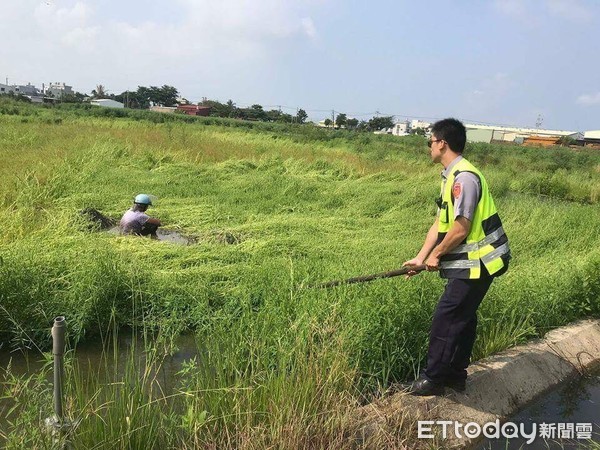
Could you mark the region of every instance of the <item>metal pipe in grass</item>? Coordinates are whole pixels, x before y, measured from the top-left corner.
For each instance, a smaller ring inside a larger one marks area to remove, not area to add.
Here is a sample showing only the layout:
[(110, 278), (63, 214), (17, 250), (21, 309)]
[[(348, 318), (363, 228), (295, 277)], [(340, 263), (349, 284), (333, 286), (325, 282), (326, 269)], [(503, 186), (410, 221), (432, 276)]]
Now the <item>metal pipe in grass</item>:
[(395, 277), (397, 276), (406, 275), (410, 272), (414, 272), (418, 273), (426, 270), (426, 265), (418, 265), (416, 266), (406, 266), (396, 270), (363, 276), (355, 277), (343, 280), (336, 280), (314, 285), (307, 286), (307, 288), (329, 288), (344, 284), (349, 284), (367, 282), (378, 279)]
[(64, 316), (60, 316), (55, 318), (52, 330), (54, 366), (54, 410), (56, 418), (59, 422), (63, 422), (63, 404), (62, 400), (63, 388), (64, 360), (65, 341), (66, 329), (66, 321)]
[(70, 430), (71, 426), (70, 422), (64, 418), (63, 404), (64, 380), (64, 358), (66, 339), (66, 320), (64, 316), (59, 316), (55, 318), (51, 333), (53, 342), (54, 378), (53, 392), (54, 406), (54, 417), (46, 418), (46, 424), (52, 435), (55, 443), (59, 443), (61, 436), (66, 434)]

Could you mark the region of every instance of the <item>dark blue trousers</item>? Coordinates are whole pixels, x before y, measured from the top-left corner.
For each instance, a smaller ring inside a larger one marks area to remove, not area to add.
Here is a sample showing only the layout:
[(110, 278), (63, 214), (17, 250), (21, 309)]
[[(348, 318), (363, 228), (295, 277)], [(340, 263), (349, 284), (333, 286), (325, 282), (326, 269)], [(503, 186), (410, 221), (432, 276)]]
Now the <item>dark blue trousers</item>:
[(493, 279), (482, 266), (482, 279), (449, 279), (435, 310), (431, 327), (427, 363), (424, 373), (425, 377), (436, 383), (442, 384), (446, 382), (457, 381), (466, 379), (468, 366), (476, 336), (477, 318), (477, 310), (488, 290)]

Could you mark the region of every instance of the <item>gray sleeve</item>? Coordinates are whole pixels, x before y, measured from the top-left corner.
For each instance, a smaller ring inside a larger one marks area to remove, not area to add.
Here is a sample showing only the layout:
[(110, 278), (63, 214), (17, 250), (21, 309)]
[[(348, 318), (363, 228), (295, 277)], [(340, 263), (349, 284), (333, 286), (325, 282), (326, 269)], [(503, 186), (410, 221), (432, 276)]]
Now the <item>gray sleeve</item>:
[(461, 172), (456, 176), (452, 191), (454, 199), (454, 219), (459, 216), (462, 216), (471, 221), (473, 220), (474, 213), (481, 194), (481, 186), (479, 178), (475, 174), (468, 172)]

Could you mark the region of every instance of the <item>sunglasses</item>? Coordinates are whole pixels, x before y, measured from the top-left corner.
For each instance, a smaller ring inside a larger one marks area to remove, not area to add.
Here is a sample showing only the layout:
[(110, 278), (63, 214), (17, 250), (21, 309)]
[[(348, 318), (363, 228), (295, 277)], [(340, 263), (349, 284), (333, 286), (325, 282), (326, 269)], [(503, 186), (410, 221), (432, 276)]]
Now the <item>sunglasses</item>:
[(428, 147), (431, 148), (432, 144), (435, 142), (443, 141), (443, 139), (437, 139), (435, 140), (429, 139), (427, 142)]

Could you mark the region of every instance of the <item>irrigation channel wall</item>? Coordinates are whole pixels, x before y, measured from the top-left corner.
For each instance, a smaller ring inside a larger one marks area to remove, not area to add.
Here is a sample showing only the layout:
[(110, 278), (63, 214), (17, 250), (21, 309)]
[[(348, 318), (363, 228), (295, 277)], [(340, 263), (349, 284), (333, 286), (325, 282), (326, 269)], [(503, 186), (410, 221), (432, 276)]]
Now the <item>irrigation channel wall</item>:
[[(373, 441), (383, 442), (390, 435), (407, 426), (413, 426), (416, 435), (417, 420), (449, 420), (463, 423), (474, 422), (480, 425), (498, 420), (502, 422), (523, 408), (532, 401), (554, 387), (570, 378), (586, 373), (600, 363), (600, 320), (586, 320), (548, 332), (544, 338), (507, 350), (470, 365), (467, 388), (462, 394), (449, 390), (444, 397), (416, 397), (400, 392), (361, 408), (356, 413), (356, 440), (358, 444)], [(445, 441), (439, 442), (444, 448), (472, 448), (479, 440), (467, 439), (462, 432), (460, 440), (448, 426), (449, 436)]]

